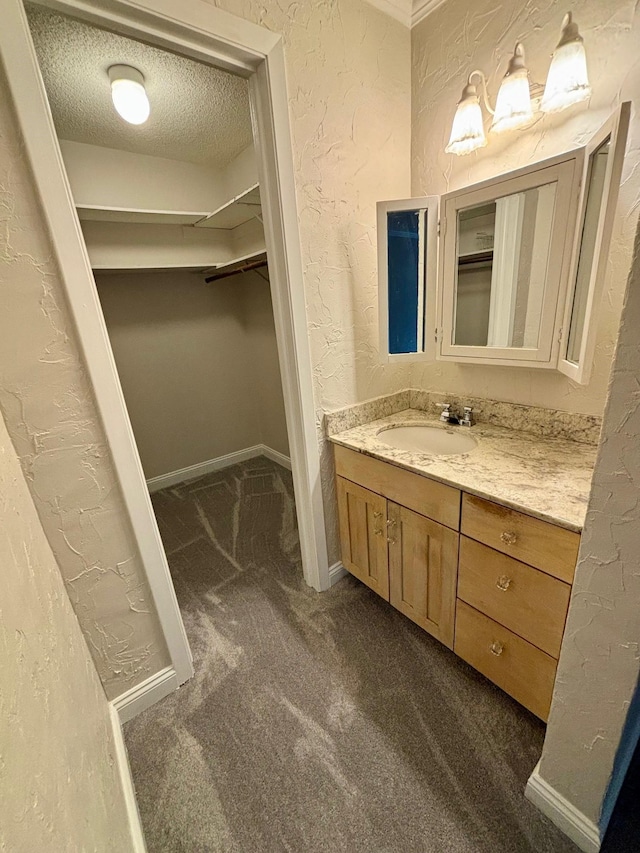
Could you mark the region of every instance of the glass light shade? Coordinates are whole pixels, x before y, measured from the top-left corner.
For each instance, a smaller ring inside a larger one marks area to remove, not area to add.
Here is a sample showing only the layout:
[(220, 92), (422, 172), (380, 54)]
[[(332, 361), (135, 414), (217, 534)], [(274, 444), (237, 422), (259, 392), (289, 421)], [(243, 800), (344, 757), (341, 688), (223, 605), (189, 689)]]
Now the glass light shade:
[(541, 104), (541, 110), (545, 112), (556, 112), (589, 98), (591, 91), (588, 77), (585, 48), (576, 24), (572, 22), (571, 13), (567, 13), (563, 26), (562, 36), (553, 56)]
[(449, 143), (445, 149), (446, 153), (461, 155), (467, 154), (487, 144), (486, 137), (484, 131), (482, 113), (477, 94), (476, 87), (469, 83), (463, 91), (462, 97), (457, 107), (453, 122)]
[(111, 93), (114, 106), (119, 115), (127, 122), (136, 125), (146, 122), (150, 114), (150, 105), (144, 85), (144, 77), (138, 70), (128, 66), (119, 65), (110, 67), (109, 74), (111, 85)]
[(533, 119), (528, 73), (524, 63), (524, 49), (522, 44), (517, 44), (509, 68), (503, 79), (498, 93), (493, 121), (490, 130), (494, 132), (500, 132), (517, 128), (529, 123)]

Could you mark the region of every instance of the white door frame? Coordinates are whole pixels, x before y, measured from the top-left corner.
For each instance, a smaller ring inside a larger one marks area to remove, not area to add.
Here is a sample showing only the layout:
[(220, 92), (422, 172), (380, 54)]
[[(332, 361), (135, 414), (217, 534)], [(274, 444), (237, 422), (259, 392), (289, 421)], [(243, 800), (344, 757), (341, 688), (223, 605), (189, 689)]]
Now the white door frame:
[[(196, 0), (34, 0), (41, 5), (249, 78), (253, 126), (259, 158), (259, 173), (276, 331), (290, 449), (304, 576), (309, 585), (320, 591), (330, 587), (320, 476), (320, 467), (297, 216), (282, 36)], [(84, 240), (75, 208), (22, 0), (4, 0), (0, 41), (0, 57), (6, 73), (28, 159), (39, 194), (101, 418), (178, 683), (184, 683), (193, 673), (192, 658), (119, 380)]]

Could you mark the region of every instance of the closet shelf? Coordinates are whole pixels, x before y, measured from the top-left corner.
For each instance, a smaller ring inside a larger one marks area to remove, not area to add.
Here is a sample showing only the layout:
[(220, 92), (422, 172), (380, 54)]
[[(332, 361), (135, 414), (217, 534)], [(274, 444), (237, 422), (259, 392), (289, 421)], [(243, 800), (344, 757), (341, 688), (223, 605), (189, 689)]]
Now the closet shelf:
[(138, 209), (114, 207), (104, 207), (89, 205), (77, 205), (76, 208), (80, 221), (112, 222), (129, 224), (188, 225), (193, 225), (209, 214), (205, 212), (200, 212), (165, 210)]
[(255, 184), (242, 193), (220, 207), (212, 213), (207, 215), (195, 224), (195, 227), (231, 230), (255, 218), (261, 218), (261, 202), (259, 184)]

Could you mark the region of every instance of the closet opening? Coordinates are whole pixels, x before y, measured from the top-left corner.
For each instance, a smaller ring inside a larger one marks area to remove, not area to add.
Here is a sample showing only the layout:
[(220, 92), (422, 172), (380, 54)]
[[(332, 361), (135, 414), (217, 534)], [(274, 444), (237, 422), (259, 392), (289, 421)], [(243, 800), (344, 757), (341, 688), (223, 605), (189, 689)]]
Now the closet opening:
[[(300, 265), (280, 37), (211, 8), (205, 25), (198, 25), (199, 4), (186, 0), (178, 19), (147, 11), (134, 15), (126, 1), (96, 2), (89, 11), (76, 0), (28, 3), (12, 0), (8, 12), (23, 40), (0, 40), (1, 51), (25, 141), (114, 460), (172, 660), (173, 686), (192, 674), (191, 657), (173, 587), (215, 601), (215, 583), (227, 583), (234, 573), (295, 571), (296, 579), (323, 590), (329, 585), (303, 294), (298, 288)], [(113, 66), (128, 66), (144, 84), (151, 113), (143, 124), (130, 124), (115, 112), (111, 91)], [(76, 216), (66, 214), (70, 192)], [(186, 564), (181, 582), (176, 580), (179, 564)], [(141, 464), (148, 491), (141, 489)], [(208, 588), (207, 570), (215, 576)]]

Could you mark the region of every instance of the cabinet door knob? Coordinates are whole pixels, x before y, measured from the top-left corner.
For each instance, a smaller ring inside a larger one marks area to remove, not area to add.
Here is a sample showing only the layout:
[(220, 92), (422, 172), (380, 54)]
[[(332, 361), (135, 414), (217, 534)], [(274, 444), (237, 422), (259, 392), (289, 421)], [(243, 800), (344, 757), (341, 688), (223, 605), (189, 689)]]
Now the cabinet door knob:
[(507, 545), (514, 545), (517, 540), (517, 534), (513, 531), (504, 531), (500, 536), (501, 541)]
[(508, 576), (502, 575), (497, 579), (496, 584), (497, 588), (503, 591), (507, 591), (510, 586), (512, 581)]
[(498, 641), (494, 641), (490, 646), (490, 650), (492, 654), (496, 656), (500, 656), (503, 652), (504, 648), (502, 644)]

